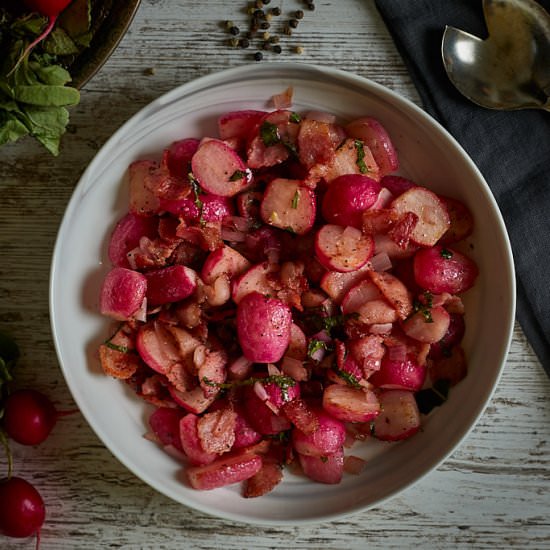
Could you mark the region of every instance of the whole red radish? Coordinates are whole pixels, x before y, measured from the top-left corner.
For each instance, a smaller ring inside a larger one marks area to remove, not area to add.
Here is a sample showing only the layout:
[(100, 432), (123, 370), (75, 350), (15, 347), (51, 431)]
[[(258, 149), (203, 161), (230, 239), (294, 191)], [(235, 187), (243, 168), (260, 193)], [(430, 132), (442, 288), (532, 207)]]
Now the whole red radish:
[(36, 445), (42, 443), (49, 435), (59, 418), (74, 411), (62, 412), (57, 411), (48, 397), (38, 391), (30, 389), (22, 389), (11, 394), (6, 400), (3, 424), (7, 435), (15, 441), (24, 445)]
[(45, 518), (45, 506), (42, 497), (33, 485), (21, 478), (17, 477), (0, 479), (0, 533), (7, 536), (17, 538), (24, 538), (35, 534), (39, 537), (39, 532)]
[(28, 45), (12, 70), (15, 70), (22, 60), (25, 59), (35, 46), (42, 41), (52, 32), (58, 17), (63, 10), (68, 7), (72, 0), (25, 0), (24, 3), (29, 9), (38, 13), (48, 18), (48, 23), (46, 27), (43, 31), (33, 42)]

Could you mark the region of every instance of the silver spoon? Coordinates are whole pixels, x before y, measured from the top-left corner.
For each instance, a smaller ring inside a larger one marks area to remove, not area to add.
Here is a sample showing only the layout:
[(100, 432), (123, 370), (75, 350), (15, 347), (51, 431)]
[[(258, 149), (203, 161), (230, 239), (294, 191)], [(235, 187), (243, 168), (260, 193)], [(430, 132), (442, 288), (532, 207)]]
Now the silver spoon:
[(444, 66), (451, 81), (460, 92), (476, 104), (489, 109), (512, 110), (527, 108), (538, 108), (550, 111), (550, 16), (535, 0), (483, 0), (483, 9), (488, 31), (488, 38), (484, 39), (447, 25), (442, 39), (442, 54)]

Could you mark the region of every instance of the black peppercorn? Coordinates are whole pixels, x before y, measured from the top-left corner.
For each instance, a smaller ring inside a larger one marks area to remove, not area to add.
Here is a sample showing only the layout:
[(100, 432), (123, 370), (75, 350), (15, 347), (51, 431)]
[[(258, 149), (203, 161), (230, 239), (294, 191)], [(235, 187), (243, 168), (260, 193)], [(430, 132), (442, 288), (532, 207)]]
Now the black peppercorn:
[(290, 27), (295, 28), (297, 28), (299, 23), (300, 22), (296, 19), (290, 19), (288, 23)]
[(263, 59), (263, 55), (261, 51), (257, 51), (254, 55), (254, 60), (257, 61), (261, 61)]
[(239, 34), (240, 32), (239, 28), (237, 26), (233, 26), (229, 28), (229, 33), (235, 36)]
[(246, 38), (242, 38), (239, 42), (239, 46), (242, 48), (248, 48), (250, 44), (249, 40)]
[(277, 54), (279, 54), (283, 51), (282, 50), (281, 46), (277, 44), (272, 47), (272, 51)]
[(260, 29), (265, 30), (270, 28), (270, 23), (267, 21), (263, 21), (260, 25)]
[(308, 2), (307, 7), (310, 11), (314, 11), (315, 10), (315, 6), (314, 2)]
[(281, 14), (281, 9), (279, 7), (275, 7), (270, 10), (270, 13), (275, 16), (280, 16)]
[(297, 19), (303, 19), (304, 15), (304, 12), (301, 10), (296, 10), (294, 14), (294, 17)]

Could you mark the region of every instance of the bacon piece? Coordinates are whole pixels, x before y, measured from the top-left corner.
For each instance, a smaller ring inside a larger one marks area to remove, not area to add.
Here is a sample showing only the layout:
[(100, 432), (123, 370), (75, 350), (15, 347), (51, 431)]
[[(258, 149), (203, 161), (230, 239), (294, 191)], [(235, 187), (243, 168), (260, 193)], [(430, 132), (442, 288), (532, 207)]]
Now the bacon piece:
[(300, 162), (308, 168), (312, 168), (315, 164), (330, 164), (334, 158), (335, 152), (330, 125), (324, 122), (309, 119), (305, 119), (300, 124), (297, 143)]
[(277, 463), (264, 460), (261, 469), (254, 475), (245, 482), (243, 489), (243, 496), (246, 498), (253, 498), (265, 495), (274, 489), (279, 484), (283, 477), (283, 472), (281, 466)]
[(388, 234), (390, 237), (400, 248), (405, 249), (408, 247), (412, 232), (416, 226), (419, 219), (418, 215), (412, 212), (406, 212), (393, 227), (389, 230)]
[(226, 408), (226, 409), (214, 411), (206, 414), (198, 419), (197, 424), (197, 432), (202, 448), (207, 452), (220, 454), (230, 450), (235, 440), (236, 413), (232, 409)]
[(120, 351), (111, 347), (107, 344), (102, 344), (99, 348), (99, 353), (101, 365), (106, 374), (115, 378), (122, 379), (128, 379), (135, 373), (139, 365), (140, 360), (138, 354)]
[(297, 428), (307, 435), (314, 433), (319, 427), (319, 422), (318, 418), (309, 408), (305, 402), (300, 398), (296, 398), (291, 401), (284, 403), (281, 408), (284, 413)]

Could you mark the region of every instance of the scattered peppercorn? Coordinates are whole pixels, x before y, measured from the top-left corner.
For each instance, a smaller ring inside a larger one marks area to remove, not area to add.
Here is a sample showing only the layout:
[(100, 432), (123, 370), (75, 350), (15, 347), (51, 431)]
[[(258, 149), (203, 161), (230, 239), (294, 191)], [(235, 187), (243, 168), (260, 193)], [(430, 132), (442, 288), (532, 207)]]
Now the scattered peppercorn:
[(288, 23), (291, 28), (297, 28), (299, 23), (299, 21), (298, 20), (293, 18), (294, 19), (290, 19)]
[(270, 39), (270, 33), (268, 31), (265, 31), (264, 33), (263, 31), (262, 38), (265, 42), (266, 41)]
[(237, 47), (239, 44), (239, 39), (235, 37), (232, 37), (228, 42), (231, 47)]
[(255, 6), (258, 8), (262, 8), (264, 6), (264, 2), (261, 0), (256, 0), (255, 2)]
[(302, 54), (304, 50), (302, 46), (301, 45), (297, 45), (294, 49), (295, 53), (300, 54)]
[(280, 45), (275, 45), (272, 47), (272, 51), (277, 54), (280, 54), (282, 51), (282, 49)]
[(234, 22), (230, 20), (227, 20), (225, 23), (226, 28), (229, 29), (233, 27), (234, 26)]
[(275, 7), (270, 10), (270, 13), (275, 16), (280, 16), (281, 14), (281, 9), (279, 7)]
[(242, 48), (248, 48), (250, 44), (249, 40), (246, 38), (241, 38), (239, 42), (239, 46)]
[(261, 61), (263, 59), (263, 55), (261, 51), (257, 51), (254, 55), (254, 60), (257, 61)]
[(268, 21), (263, 21), (260, 25), (260, 29), (265, 30), (265, 29), (269, 29), (271, 25), (270, 24)]
[(239, 28), (237, 26), (233, 26), (229, 28), (230, 35), (231, 34), (235, 36), (239, 34), (240, 32)]
[(294, 17), (297, 19), (303, 19), (304, 15), (304, 14), (303, 10), (296, 10), (294, 14)]
[(271, 49), (271, 45), (269, 41), (266, 41), (262, 43), (262, 49), (265, 50), (269, 50)]
[(263, 10), (259, 9), (255, 9), (252, 14), (252, 16), (259, 19), (264, 18), (265, 14)]
[(290, 36), (292, 35), (292, 29), (289, 25), (285, 25), (284, 32), (285, 35)]
[(280, 37), (278, 35), (274, 35), (269, 38), (269, 41), (273, 44), (278, 44), (280, 41)]
[(314, 11), (315, 10), (315, 6), (314, 2), (308, 2), (307, 5), (307, 7), (310, 11)]

